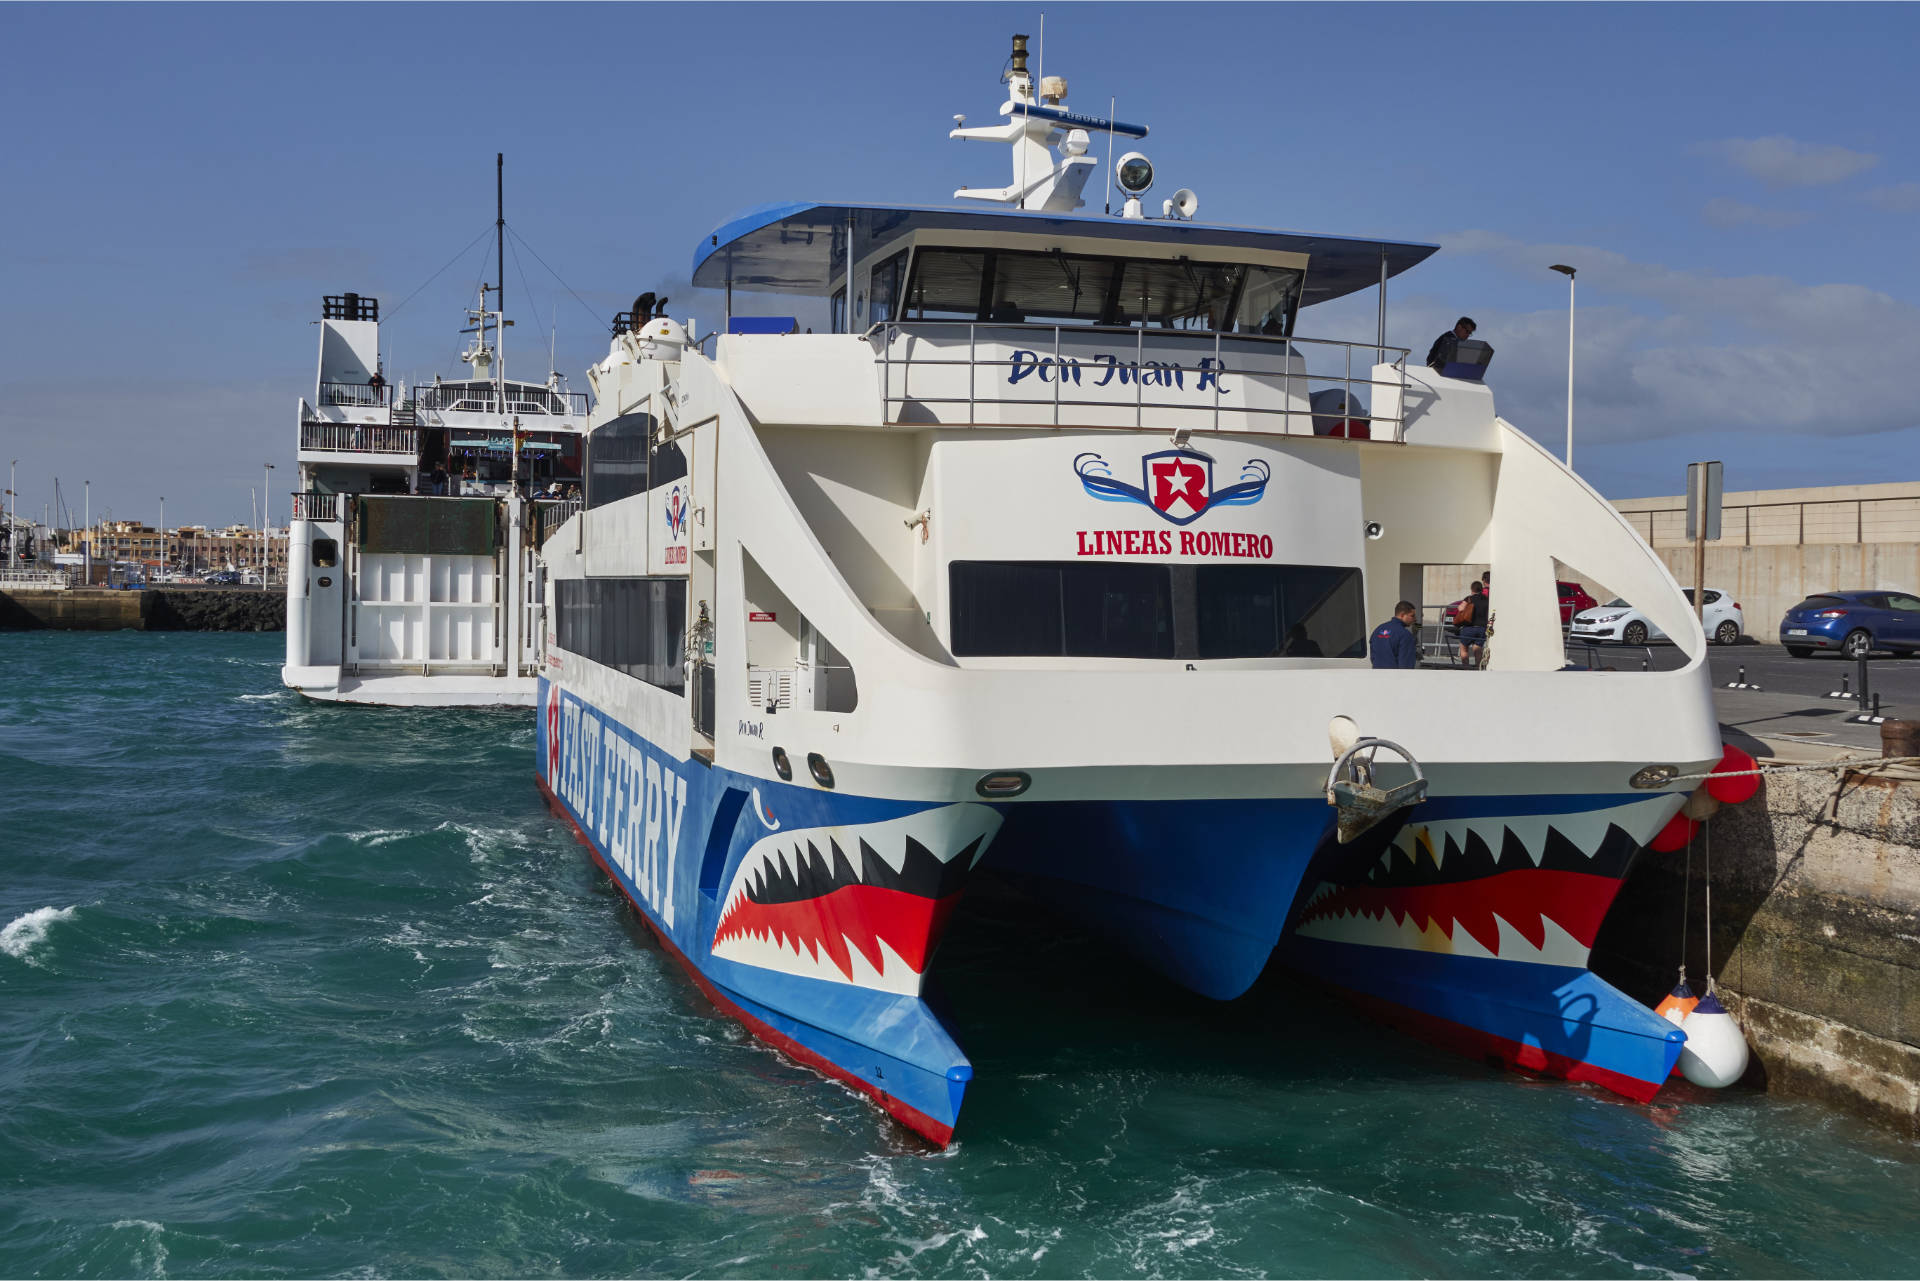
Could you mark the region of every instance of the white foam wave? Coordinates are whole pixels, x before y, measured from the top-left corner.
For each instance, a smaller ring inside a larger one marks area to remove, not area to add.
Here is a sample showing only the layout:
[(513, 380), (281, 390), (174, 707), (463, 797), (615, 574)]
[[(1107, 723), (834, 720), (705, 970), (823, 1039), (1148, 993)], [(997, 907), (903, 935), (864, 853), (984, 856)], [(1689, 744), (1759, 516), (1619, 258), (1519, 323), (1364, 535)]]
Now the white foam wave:
[(57, 908), (49, 906), (40, 908), (16, 918), (0, 930), (0, 950), (17, 959), (28, 960), (28, 953), (47, 937), (52, 923), (69, 919), (75, 911), (75, 907)]
[(152, 1221), (140, 1219), (117, 1220), (111, 1225), (114, 1230), (137, 1230), (146, 1235), (146, 1242), (151, 1248), (150, 1254), (138, 1248), (133, 1251), (133, 1261), (136, 1268), (156, 1278), (166, 1278), (165, 1266), (169, 1252), (160, 1237), (165, 1230), (163, 1225)]

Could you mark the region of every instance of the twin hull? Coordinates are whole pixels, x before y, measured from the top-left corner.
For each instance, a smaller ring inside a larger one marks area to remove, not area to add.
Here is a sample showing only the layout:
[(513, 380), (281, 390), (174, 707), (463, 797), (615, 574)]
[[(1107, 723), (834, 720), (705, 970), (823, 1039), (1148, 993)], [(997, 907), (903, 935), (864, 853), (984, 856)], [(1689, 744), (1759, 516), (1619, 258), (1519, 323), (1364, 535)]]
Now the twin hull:
[(1222, 1000), (1241, 995), (1273, 956), (1339, 986), (1417, 1035), (1514, 1066), (1597, 1082), (1635, 1099), (1649, 1099), (1670, 1072), (1684, 1039), (1679, 1030), (1586, 972), (1587, 951), (1634, 855), (1682, 802), (1674, 795), (1501, 795), (1434, 798), (1344, 846), (1333, 840), (1331, 813), (1322, 796), (1013, 802), (896, 800), (765, 779), (672, 754), (560, 685), (541, 679), (538, 779), (550, 802), (707, 994), (767, 1043), (872, 1097), (901, 1122), (938, 1144), (950, 1140), (972, 1066), (920, 995), (924, 972), (970, 875), (988, 863), (1095, 933), (1190, 989)]

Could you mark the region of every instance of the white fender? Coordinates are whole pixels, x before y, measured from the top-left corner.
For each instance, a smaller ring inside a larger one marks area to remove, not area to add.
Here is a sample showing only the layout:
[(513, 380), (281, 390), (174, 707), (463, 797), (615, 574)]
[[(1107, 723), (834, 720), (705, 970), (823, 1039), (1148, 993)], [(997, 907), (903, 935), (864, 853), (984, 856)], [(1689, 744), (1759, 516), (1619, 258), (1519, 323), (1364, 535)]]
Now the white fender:
[(1688, 1038), (1677, 1065), (1688, 1081), (1706, 1088), (1723, 1088), (1741, 1079), (1749, 1061), (1749, 1049), (1738, 1026), (1710, 989), (1681, 1025)]

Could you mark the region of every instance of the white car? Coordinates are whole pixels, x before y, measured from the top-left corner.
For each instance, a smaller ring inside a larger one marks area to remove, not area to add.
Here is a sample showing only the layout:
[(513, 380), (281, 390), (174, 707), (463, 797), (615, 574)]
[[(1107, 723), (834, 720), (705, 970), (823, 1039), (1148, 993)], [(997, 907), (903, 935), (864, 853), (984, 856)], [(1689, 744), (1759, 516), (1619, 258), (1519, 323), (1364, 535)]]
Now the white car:
[[(1652, 621), (1624, 601), (1617, 598), (1605, 605), (1582, 611), (1573, 618), (1569, 632), (1569, 638), (1597, 643), (1616, 642), (1637, 646), (1668, 638)], [(1740, 604), (1724, 591), (1708, 588), (1705, 593), (1704, 628), (1710, 640), (1723, 645), (1736, 644), (1744, 632), (1744, 618)], [(1693, 589), (1684, 590), (1689, 603), (1693, 598)]]

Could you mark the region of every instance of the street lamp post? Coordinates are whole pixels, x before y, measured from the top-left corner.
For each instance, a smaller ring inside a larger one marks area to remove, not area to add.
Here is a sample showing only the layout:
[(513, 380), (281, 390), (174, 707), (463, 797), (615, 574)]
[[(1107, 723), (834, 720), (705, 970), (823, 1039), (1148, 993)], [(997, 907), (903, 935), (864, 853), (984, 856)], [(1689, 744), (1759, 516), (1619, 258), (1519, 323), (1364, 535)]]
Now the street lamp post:
[(159, 497), (160, 520), (160, 554), (161, 570), (163, 574), (167, 571), (168, 563), (166, 526), (164, 516), (164, 507), (165, 499), (163, 495)]
[(261, 497), (262, 541), (261, 588), (263, 592), (267, 590), (270, 573), (270, 519), (268, 513), (270, 502), (270, 473), (274, 468), (274, 464), (266, 463), (263, 473), (263, 484)]
[(1566, 465), (1571, 471), (1573, 446), (1573, 387), (1574, 365), (1574, 292), (1576, 268), (1563, 264), (1555, 264), (1551, 269), (1567, 276), (1569, 283), (1569, 299), (1567, 384), (1567, 420)]

